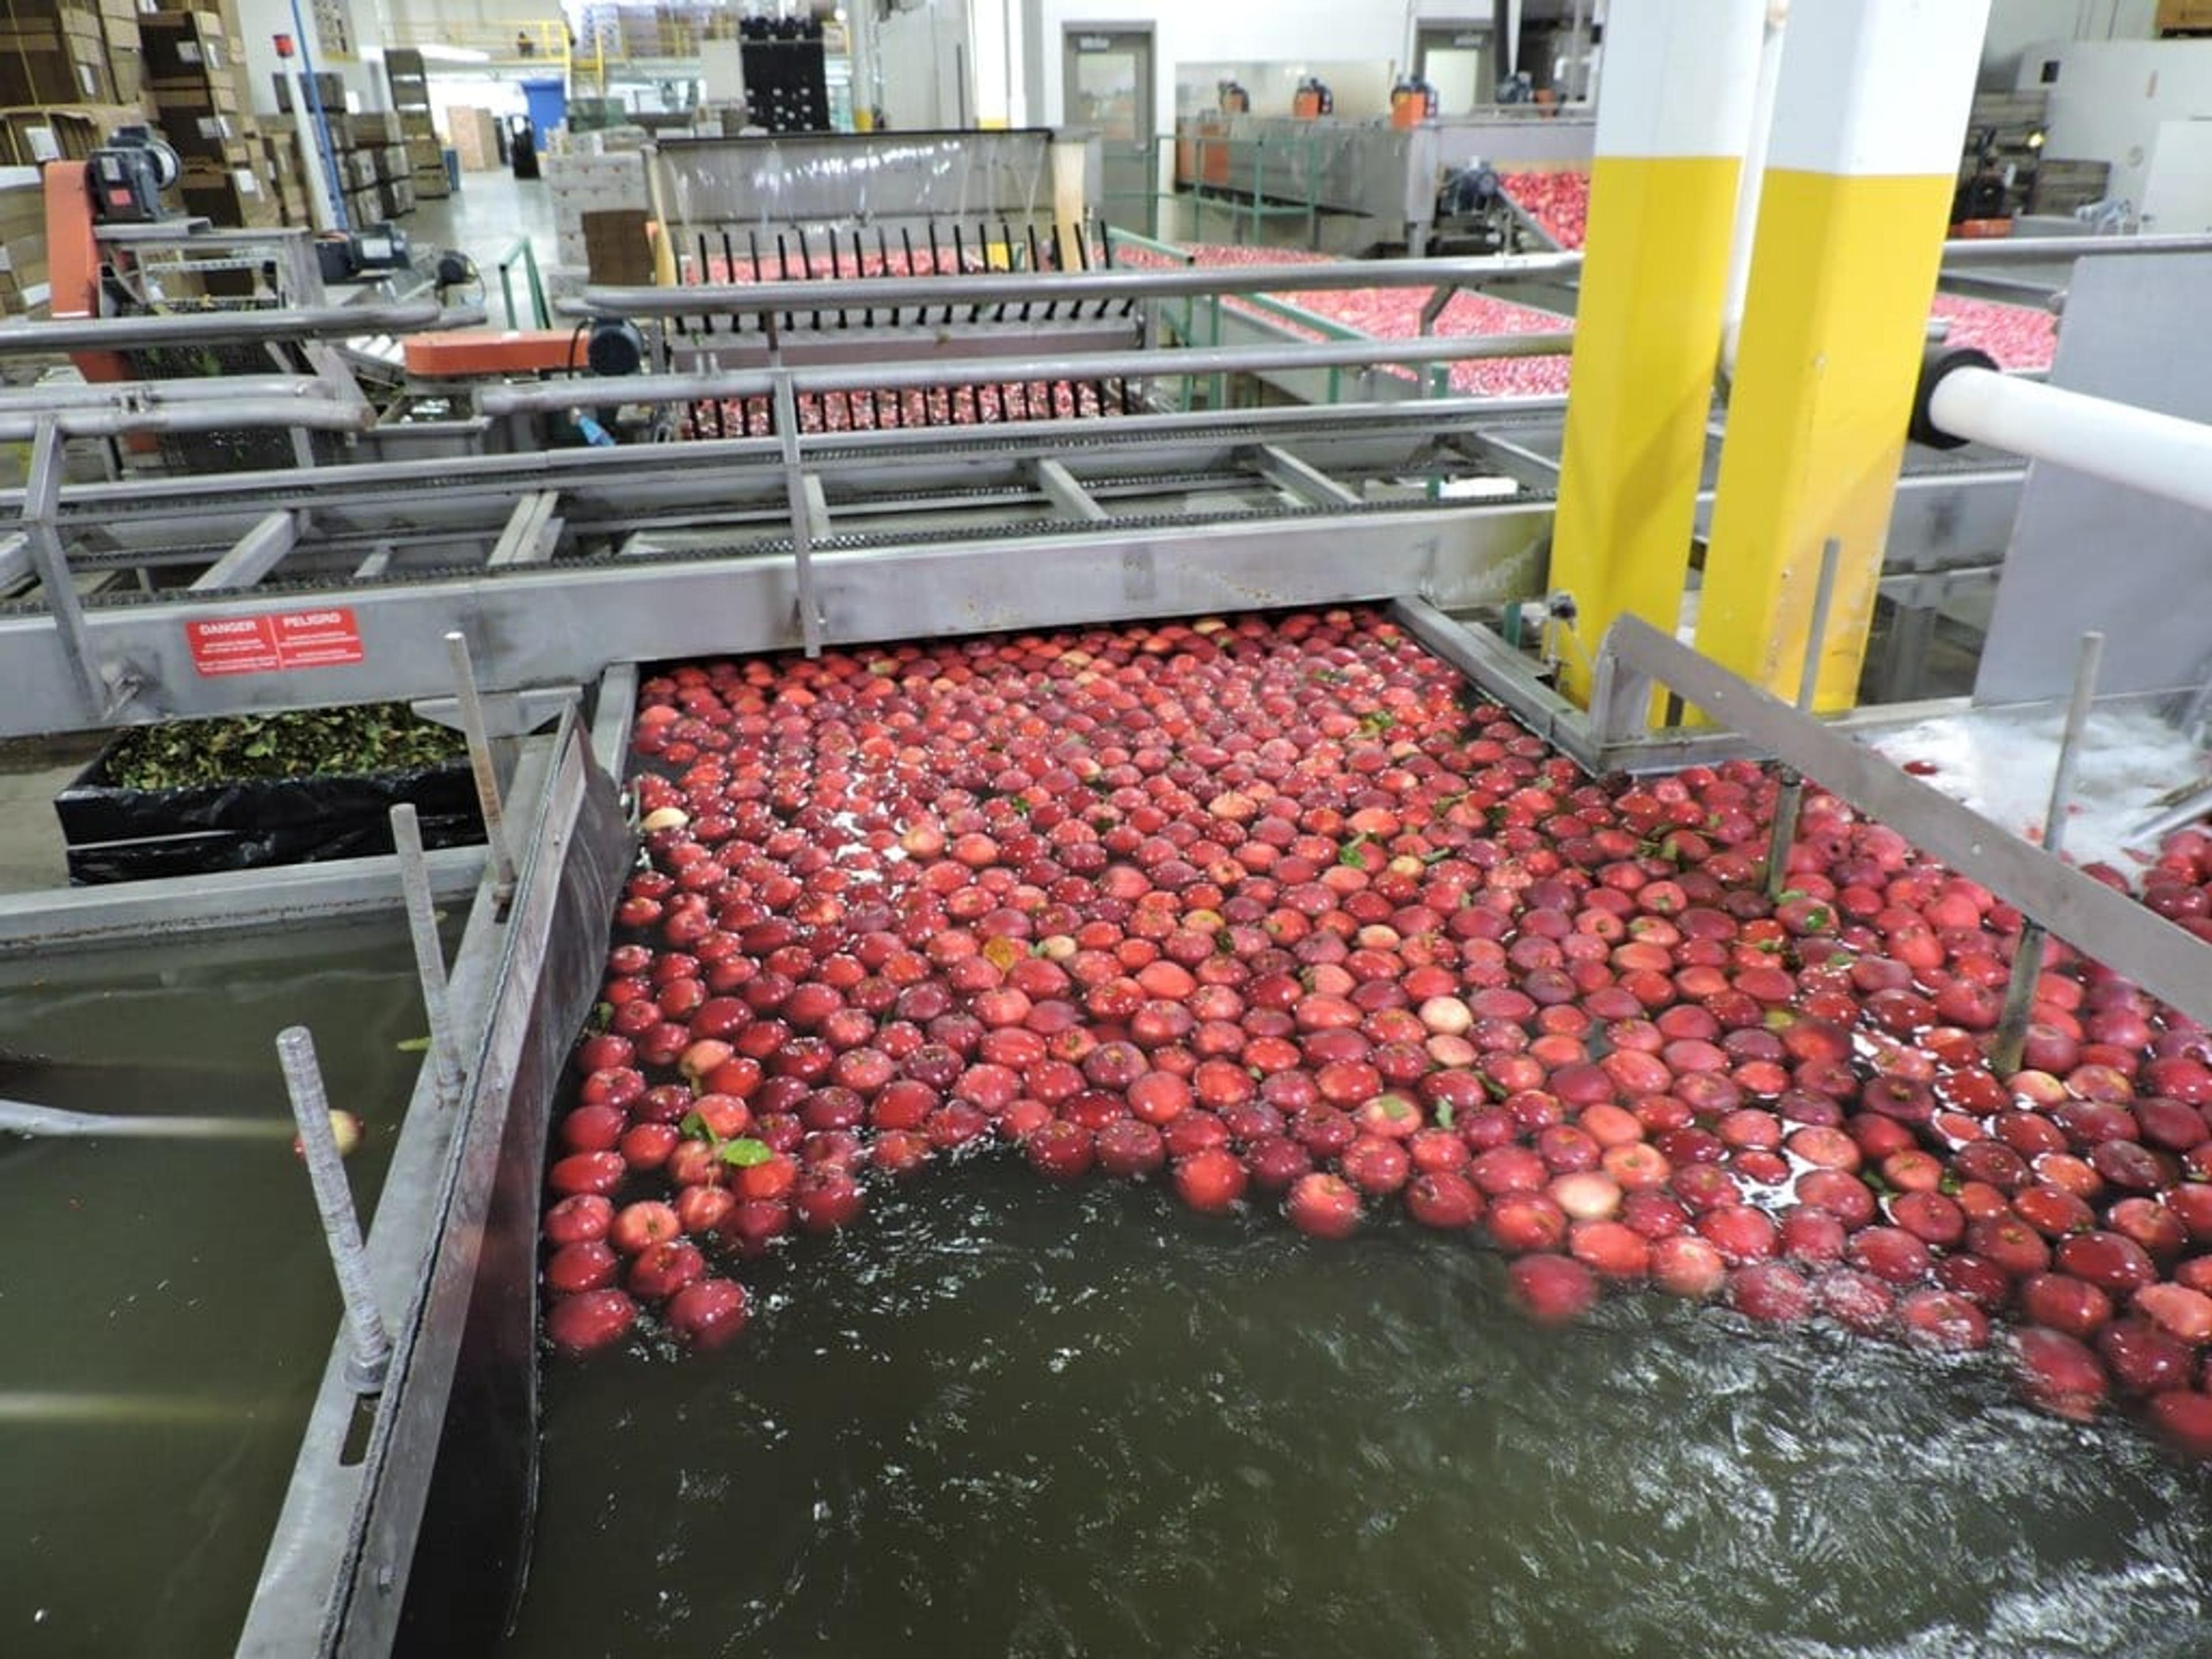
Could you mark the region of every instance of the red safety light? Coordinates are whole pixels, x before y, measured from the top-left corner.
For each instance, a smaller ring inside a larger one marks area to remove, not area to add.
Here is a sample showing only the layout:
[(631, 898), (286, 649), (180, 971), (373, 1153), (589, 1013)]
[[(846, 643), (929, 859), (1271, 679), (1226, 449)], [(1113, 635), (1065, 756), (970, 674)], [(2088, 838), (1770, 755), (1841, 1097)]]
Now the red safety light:
[(289, 59), (295, 56), (295, 44), (293, 37), (287, 33), (278, 33), (273, 38), (275, 50), (280, 59)]

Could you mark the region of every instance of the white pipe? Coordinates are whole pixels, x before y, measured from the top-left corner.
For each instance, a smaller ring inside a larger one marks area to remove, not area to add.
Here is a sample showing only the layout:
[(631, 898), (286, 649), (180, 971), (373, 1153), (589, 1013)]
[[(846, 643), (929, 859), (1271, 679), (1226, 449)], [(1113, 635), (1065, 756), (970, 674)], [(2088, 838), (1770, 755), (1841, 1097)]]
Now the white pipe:
[(2212, 426), (1976, 368), (1960, 368), (1942, 376), (1928, 404), (1929, 420), (1940, 430), (2212, 512)]
[(1748, 289), (1766, 155), (1770, 143), (1789, 4), (1787, 0), (1771, 0), (1765, 17), (1749, 134), (1742, 166), (1734, 224), (1723, 317), (1722, 369), (1724, 378), (1734, 379), (1743, 314)]

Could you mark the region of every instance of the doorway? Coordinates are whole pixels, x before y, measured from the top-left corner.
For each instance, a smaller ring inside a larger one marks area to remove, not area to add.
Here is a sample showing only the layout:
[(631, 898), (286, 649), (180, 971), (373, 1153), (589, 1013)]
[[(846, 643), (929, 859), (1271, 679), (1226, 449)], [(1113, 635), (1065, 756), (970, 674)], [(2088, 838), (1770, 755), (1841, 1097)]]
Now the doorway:
[(1424, 22), (1417, 31), (1415, 72), (1437, 90), (1438, 114), (1446, 116), (1468, 114), (1492, 102), (1497, 79), (1493, 31), (1488, 22)]
[(1068, 25), (1063, 33), (1064, 125), (1097, 133), (1101, 149), (1101, 198), (1097, 205), (1100, 216), (1112, 226), (1147, 235), (1157, 234), (1158, 185), (1154, 151), (1152, 31), (1121, 25), (1090, 27)]

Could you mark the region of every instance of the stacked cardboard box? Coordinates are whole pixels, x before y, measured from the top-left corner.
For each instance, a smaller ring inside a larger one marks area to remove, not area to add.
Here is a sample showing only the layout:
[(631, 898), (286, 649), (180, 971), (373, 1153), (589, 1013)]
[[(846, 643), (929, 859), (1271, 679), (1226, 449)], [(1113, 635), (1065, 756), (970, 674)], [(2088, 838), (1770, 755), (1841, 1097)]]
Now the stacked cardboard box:
[(280, 221), (280, 207), (267, 174), (258, 129), (247, 114), (240, 43), (221, 11), (191, 9), (144, 13), (139, 19), (144, 69), (161, 129), (183, 161), (181, 191), (186, 211), (226, 227), (275, 227)]
[(0, 165), (33, 166), (52, 160), (81, 160), (107, 141), (119, 126), (145, 124), (145, 112), (136, 106), (72, 105), (0, 111)]
[(386, 53), (386, 70), (394, 111), (399, 121), (401, 140), (408, 154), (410, 182), (417, 198), (444, 199), (452, 189), (444, 159), (444, 149), (435, 131), (423, 56), (416, 50), (392, 48)]
[(261, 140), (265, 173), (270, 183), (282, 223), (288, 226), (307, 227), (312, 223), (311, 198), (297, 136), (289, 130), (262, 132)]
[(117, 103), (136, 105), (143, 100), (145, 91), (137, 0), (97, 0), (102, 39)]
[(642, 154), (629, 153), (608, 155), (569, 155), (547, 158), (545, 175), (555, 213), (557, 263), (565, 265), (583, 265), (588, 263), (589, 247), (583, 224), (586, 213), (625, 210), (649, 210), (650, 202)]
[(18, 106), (53, 104), (118, 103), (98, 0), (0, 0), (0, 106)]
[(407, 147), (402, 138), (398, 115), (377, 112), (328, 117), (333, 152), (345, 198), (348, 217), (356, 227), (405, 216), (413, 210), (416, 199)]
[(46, 302), (47, 261), (44, 191), (36, 183), (0, 189), (0, 314), (20, 315)]

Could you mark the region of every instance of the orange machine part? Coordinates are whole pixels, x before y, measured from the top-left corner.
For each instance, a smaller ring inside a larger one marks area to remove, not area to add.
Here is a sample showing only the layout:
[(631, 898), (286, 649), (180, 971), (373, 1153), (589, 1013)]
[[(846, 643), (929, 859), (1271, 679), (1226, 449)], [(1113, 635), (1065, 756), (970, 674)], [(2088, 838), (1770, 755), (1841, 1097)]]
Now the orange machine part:
[(88, 163), (81, 160), (51, 161), (43, 173), (45, 216), (52, 295), (50, 310), (54, 319), (86, 318), (98, 314), (100, 258), (94, 228)]
[[(50, 315), (56, 319), (93, 318), (100, 314), (100, 257), (88, 162), (78, 161), (55, 161), (46, 165), (42, 176), (50, 284)], [(128, 364), (118, 354), (98, 351), (72, 352), (71, 361), (89, 383), (120, 382), (134, 378)], [(152, 453), (159, 445), (149, 434), (133, 434), (122, 441), (134, 453)]]
[(556, 371), (580, 366), (582, 343), (568, 329), (495, 331), (432, 331), (411, 336), (404, 342), (404, 362), (410, 375), (424, 380), (444, 380)]

